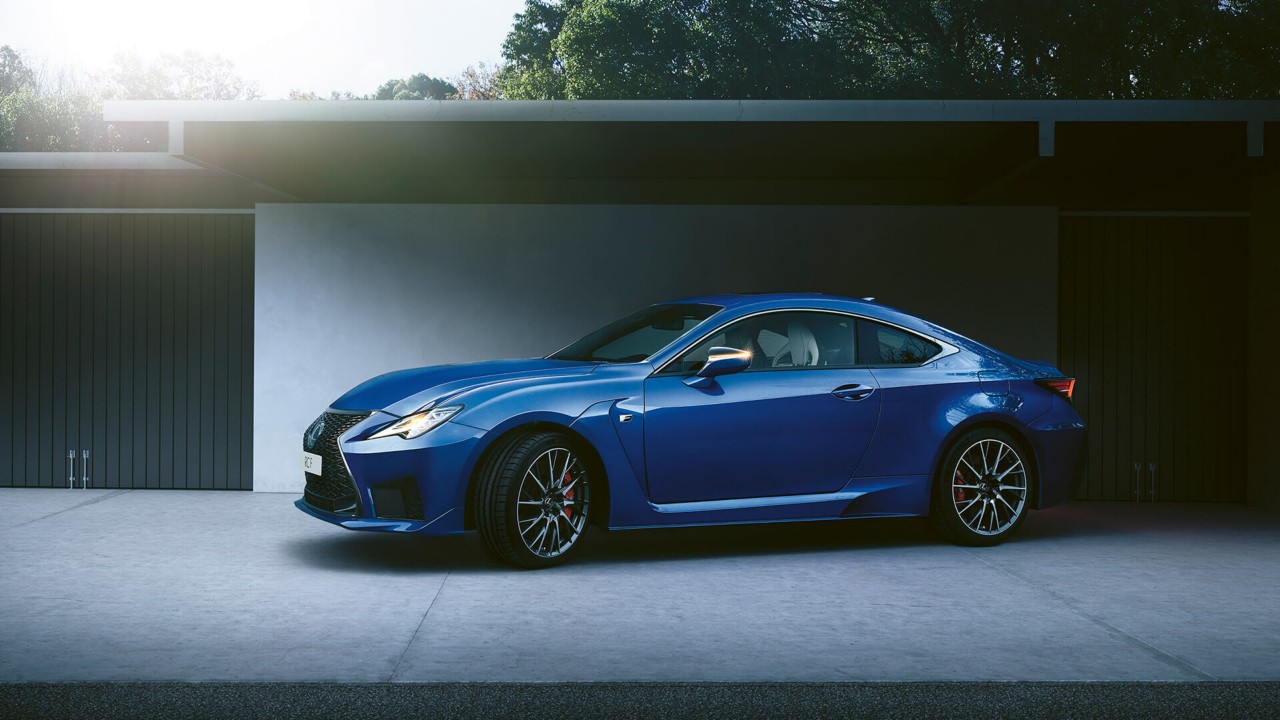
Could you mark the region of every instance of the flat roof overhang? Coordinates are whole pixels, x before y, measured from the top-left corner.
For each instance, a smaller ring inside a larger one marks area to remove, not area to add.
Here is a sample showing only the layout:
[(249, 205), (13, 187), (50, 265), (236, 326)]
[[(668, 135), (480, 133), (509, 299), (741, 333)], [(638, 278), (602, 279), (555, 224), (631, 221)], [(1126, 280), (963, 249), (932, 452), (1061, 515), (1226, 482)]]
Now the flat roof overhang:
[[(1030, 100), (706, 101), (131, 101), (106, 103), (105, 121), (168, 123), (169, 157), (199, 168), (197, 184), (221, 185), (218, 203), (291, 202), (418, 203), (428, 202), (860, 204), (1038, 204), (1074, 209), (1246, 210), (1251, 178), (1276, 171), (1280, 136), (1280, 101), (1082, 101)], [(0, 154), (0, 198), (12, 192), (15, 173), (59, 183), (104, 172), (97, 182), (139, 189), (121, 198), (134, 203), (163, 169), (17, 168)]]

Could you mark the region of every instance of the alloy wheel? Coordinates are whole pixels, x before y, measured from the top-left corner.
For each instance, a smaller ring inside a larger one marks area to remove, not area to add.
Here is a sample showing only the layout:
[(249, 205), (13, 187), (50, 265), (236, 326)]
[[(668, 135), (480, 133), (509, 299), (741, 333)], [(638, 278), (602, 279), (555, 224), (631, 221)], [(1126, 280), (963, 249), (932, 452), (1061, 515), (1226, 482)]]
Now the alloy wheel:
[(1000, 439), (986, 438), (973, 443), (960, 455), (952, 474), (951, 497), (957, 515), (969, 530), (980, 535), (992, 536), (1001, 534), (1014, 525), (1022, 515), (1026, 507), (1028, 482), (1025, 464), (1015, 448)]
[(553, 446), (537, 457), (524, 473), (518, 490), (516, 518), (518, 532), (526, 548), (535, 555), (544, 558), (554, 558), (569, 550), (581, 535), (588, 518), (589, 486), (584, 480), (586, 473), (585, 464), (567, 448)]

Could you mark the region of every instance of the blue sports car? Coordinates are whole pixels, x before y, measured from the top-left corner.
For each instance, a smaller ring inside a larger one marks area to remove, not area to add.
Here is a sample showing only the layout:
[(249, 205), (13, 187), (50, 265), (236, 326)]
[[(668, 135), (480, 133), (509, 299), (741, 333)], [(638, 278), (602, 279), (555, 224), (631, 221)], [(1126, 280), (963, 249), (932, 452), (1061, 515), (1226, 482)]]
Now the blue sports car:
[(967, 545), (992, 545), (1011, 537), (1031, 510), (1068, 500), (1085, 428), (1070, 402), (1075, 381), (1048, 364), (1018, 360), (916, 317), (871, 301), (816, 294), (711, 295), (654, 305), (615, 322), (546, 357), (427, 367), (390, 373), (364, 382), (336, 400), (303, 434), (306, 489), (296, 507), (318, 518), (354, 530), (447, 534), (476, 529), (493, 555), (518, 567), (545, 567), (570, 556), (590, 524), (615, 529), (897, 516), (930, 516), (943, 537)]

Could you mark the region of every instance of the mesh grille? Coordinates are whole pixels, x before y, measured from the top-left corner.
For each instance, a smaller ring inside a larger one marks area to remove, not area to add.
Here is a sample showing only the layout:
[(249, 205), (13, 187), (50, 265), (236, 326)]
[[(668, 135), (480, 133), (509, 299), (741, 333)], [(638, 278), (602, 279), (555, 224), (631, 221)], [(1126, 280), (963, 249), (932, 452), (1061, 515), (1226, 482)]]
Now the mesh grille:
[(313, 447), (306, 448), (304, 435), (304, 449), (322, 457), (322, 476), (305, 473), (306, 483), (304, 498), (309, 504), (326, 511), (355, 515), (357, 510), (357, 495), (356, 488), (348, 472), (338, 445), (339, 437), (370, 415), (325, 412), (308, 429), (308, 435), (315, 429), (317, 424), (323, 423), (323, 427)]

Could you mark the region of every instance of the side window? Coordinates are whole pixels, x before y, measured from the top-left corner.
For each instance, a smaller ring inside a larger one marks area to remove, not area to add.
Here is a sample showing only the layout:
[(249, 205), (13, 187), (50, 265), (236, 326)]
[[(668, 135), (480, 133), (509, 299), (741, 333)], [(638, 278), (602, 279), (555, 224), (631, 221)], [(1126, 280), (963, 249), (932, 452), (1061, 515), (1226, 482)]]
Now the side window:
[(881, 323), (861, 319), (857, 321), (858, 329), (858, 342), (859, 364), (866, 365), (918, 365), (942, 351), (940, 346), (919, 336)]
[(706, 361), (711, 347), (729, 347), (752, 351), (751, 371), (794, 368), (851, 367), (856, 363), (854, 340), (856, 319), (835, 313), (798, 311), (769, 313), (748, 318), (733, 324), (687, 351), (668, 366), (663, 372), (678, 373), (693, 373), (698, 371)]

